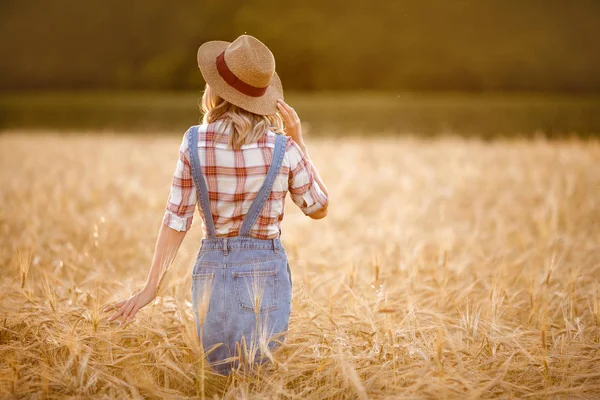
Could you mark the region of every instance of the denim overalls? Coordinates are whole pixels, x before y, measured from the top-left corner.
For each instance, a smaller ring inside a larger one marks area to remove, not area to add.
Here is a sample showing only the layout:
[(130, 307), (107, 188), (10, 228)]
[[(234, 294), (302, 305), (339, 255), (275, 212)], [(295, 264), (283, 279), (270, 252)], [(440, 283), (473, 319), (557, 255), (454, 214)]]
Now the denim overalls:
[[(205, 217), (207, 236), (202, 243), (192, 274), (192, 304), (195, 317), (198, 337), (202, 344), (208, 361), (215, 371), (226, 375), (239, 366), (242, 359), (245, 366), (266, 361), (268, 353), (284, 341), (291, 311), (292, 289), (292, 280), (286, 253), (279, 238), (263, 240), (250, 237), (250, 230), (257, 220), (269, 196), (285, 154), (286, 138), (278, 134), (272, 160), (265, 180), (242, 223), (238, 237), (216, 237), (206, 184), (202, 172), (197, 149), (198, 126), (189, 131), (189, 144), (190, 164), (200, 206)], [(228, 357), (237, 357), (225, 362)]]

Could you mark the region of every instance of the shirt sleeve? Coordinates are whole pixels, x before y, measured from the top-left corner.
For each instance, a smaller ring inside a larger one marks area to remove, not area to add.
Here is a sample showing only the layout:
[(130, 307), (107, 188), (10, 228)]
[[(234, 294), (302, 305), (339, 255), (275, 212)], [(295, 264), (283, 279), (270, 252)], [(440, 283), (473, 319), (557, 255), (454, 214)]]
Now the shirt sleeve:
[(189, 160), (188, 137), (186, 132), (183, 137), (179, 150), (179, 156), (173, 176), (169, 194), (163, 219), (163, 224), (177, 231), (185, 231), (190, 230), (197, 201), (195, 185), (193, 179)]
[(290, 166), (288, 185), (290, 195), (294, 203), (307, 215), (324, 208), (328, 202), (328, 198), (322, 190), (315, 179), (312, 171), (313, 167), (310, 161), (304, 154), (298, 145), (290, 138), (288, 138), (287, 149), (287, 153)]

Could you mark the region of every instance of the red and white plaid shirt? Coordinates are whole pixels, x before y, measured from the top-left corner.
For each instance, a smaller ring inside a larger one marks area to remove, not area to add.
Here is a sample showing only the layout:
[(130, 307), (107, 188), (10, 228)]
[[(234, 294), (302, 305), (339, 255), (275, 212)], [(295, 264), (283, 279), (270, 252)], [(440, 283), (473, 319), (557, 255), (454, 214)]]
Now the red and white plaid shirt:
[[(276, 133), (269, 131), (255, 143), (246, 144), (237, 150), (227, 148), (228, 132), (218, 132), (221, 121), (210, 124), (201, 124), (198, 130), (198, 152), (202, 170), (207, 186), (217, 236), (237, 236), (245, 216), (251, 204), (262, 185), (270, 165), (275, 144)], [(288, 190), (293, 201), (307, 215), (324, 207), (329, 200), (313, 177), (311, 164), (299, 147), (291, 138), (287, 137), (286, 150), (282, 166), (276, 178), (269, 198), (250, 234), (253, 238), (268, 239), (279, 237), (280, 222), (283, 218), (285, 199)], [(179, 151), (179, 157), (174, 174), (163, 220), (164, 225), (179, 231), (186, 231), (190, 228), (197, 203), (196, 189), (191, 172), (187, 135), (184, 135)], [(204, 223), (204, 216), (200, 206), (198, 208)], [(206, 238), (206, 228), (203, 222), (203, 231)]]

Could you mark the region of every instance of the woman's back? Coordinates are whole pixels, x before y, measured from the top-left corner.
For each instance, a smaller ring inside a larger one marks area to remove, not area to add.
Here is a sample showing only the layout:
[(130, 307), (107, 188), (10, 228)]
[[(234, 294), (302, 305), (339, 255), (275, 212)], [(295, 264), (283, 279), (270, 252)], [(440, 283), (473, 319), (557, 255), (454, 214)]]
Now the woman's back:
[[(244, 218), (263, 183), (272, 160), (277, 134), (268, 129), (256, 142), (244, 144), (237, 149), (230, 148), (228, 144), (231, 128), (220, 121), (198, 125), (197, 153), (207, 187), (216, 235), (220, 237), (233, 237), (238, 235)], [(258, 239), (269, 239), (279, 237), (281, 220), (283, 220), (285, 199), (288, 190), (293, 201), (307, 214), (323, 207), (327, 202), (327, 197), (315, 181), (308, 161), (296, 143), (290, 138), (286, 136), (286, 149), (281, 168), (275, 178), (271, 192), (267, 201), (249, 235)], [(196, 190), (192, 177), (188, 142), (186, 131), (180, 147), (178, 160), (164, 217), (164, 221), (167, 226), (180, 231), (189, 230), (197, 202)], [(201, 208), (199, 207), (200, 215), (204, 218)], [(206, 237), (206, 223), (203, 227)]]

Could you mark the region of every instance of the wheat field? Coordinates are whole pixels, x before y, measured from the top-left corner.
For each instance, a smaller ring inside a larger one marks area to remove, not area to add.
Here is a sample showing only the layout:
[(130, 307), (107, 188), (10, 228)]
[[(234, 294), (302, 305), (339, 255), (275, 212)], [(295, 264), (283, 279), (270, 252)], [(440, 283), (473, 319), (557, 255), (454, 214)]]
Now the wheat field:
[(0, 393), (2, 398), (287, 398), (326, 399), (443, 398), (599, 398), (600, 389), (600, 141), (523, 139), (486, 141), (448, 136), (435, 139), (373, 137), (307, 139), (311, 154), (331, 192), (330, 214), (322, 221), (307, 219), (288, 199), (282, 231), (291, 266), (294, 292), (290, 330), (285, 344), (274, 353), (274, 360), (251, 374), (235, 373), (226, 379), (207, 370), (196, 336), (191, 304), (191, 268), (202, 236), (198, 214), (161, 286), (157, 300), (139, 312), (133, 323), (123, 326), (107, 322), (108, 314), (100, 312), (106, 304), (132, 295), (145, 282), (177, 157), (181, 135), (71, 134), (14, 132), (0, 135)]

